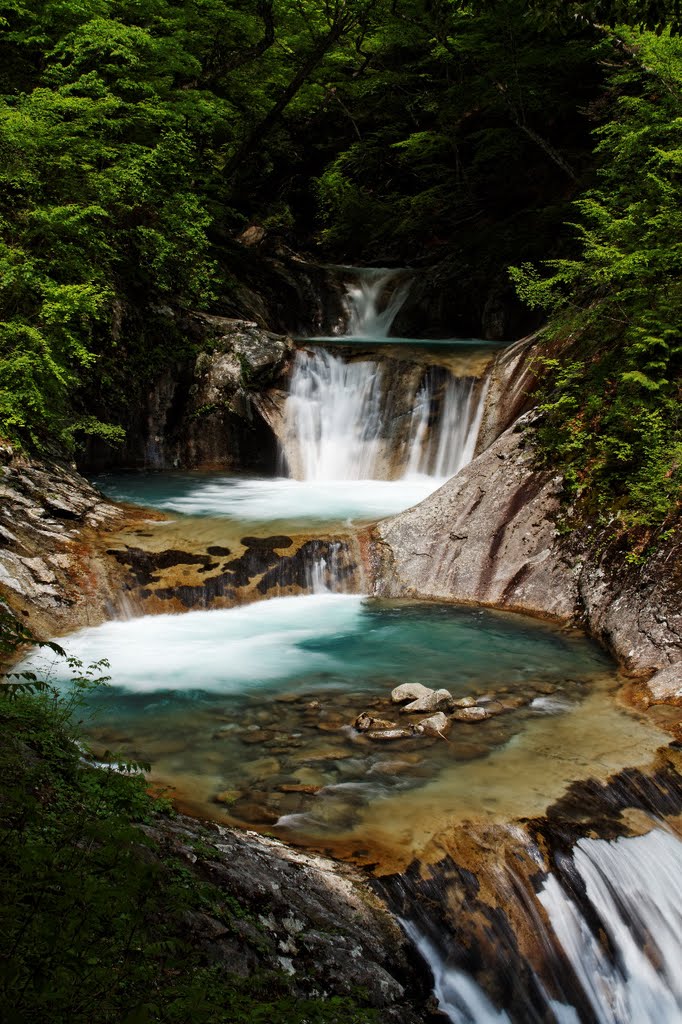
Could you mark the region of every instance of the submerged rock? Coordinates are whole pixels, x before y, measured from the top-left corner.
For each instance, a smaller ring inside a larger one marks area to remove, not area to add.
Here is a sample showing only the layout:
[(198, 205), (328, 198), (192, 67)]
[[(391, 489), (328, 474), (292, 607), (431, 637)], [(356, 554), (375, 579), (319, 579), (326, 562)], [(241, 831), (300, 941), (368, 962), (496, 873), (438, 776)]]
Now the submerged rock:
[(410, 738), (415, 735), (415, 730), (411, 727), (398, 727), (389, 729), (377, 730), (371, 730), (366, 735), (370, 740), (389, 741)]
[(473, 706), (461, 708), (451, 716), (455, 721), (470, 722), (482, 721), (491, 717), (491, 712), (486, 707)]
[(364, 712), (355, 719), (354, 726), (359, 732), (365, 733), (370, 731), (392, 729), (396, 727), (397, 723), (373, 717)]

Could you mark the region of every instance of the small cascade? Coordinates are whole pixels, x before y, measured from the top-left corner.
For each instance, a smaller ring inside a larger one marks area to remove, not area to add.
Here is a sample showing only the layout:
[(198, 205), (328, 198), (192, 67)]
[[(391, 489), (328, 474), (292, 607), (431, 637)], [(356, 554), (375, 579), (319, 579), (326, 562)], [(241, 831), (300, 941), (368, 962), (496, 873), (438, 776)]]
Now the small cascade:
[(567, 871), (572, 883), (560, 882), (556, 875), (549, 875), (538, 896), (552, 927), (573, 969), (598, 1024), (677, 1024), (682, 1018), (682, 841), (672, 834), (656, 828), (644, 836), (621, 838), (614, 841), (582, 839), (575, 846)]
[(358, 588), (355, 580), (356, 568), (350, 561), (348, 547), (343, 541), (330, 541), (320, 545), (320, 549), (313, 557), (308, 560), (305, 568), (306, 574), (306, 592), (319, 595), (333, 593), (350, 593), (357, 592)]
[(439, 1008), (453, 1024), (510, 1024), (510, 1019), (506, 1012), (496, 1009), (474, 979), (464, 971), (448, 965), (441, 955), (437, 947), (413, 922), (399, 919), (404, 930), (430, 968), (433, 975), (434, 984), (433, 989)]
[[(479, 948), (470, 937), (464, 911), (444, 928), (432, 914), (433, 906), (461, 905), (450, 890), (447, 875), (432, 878), (422, 896), (403, 878), (398, 892), (402, 926), (431, 969), (439, 1008), (453, 1024), (677, 1024), (682, 1020), (682, 842), (677, 835), (657, 827), (643, 835), (609, 840), (580, 838), (569, 854), (559, 854), (556, 870), (546, 874), (536, 891), (518, 878), (507, 888), (510, 876), (498, 867), (493, 884), (498, 906), (516, 908), (513, 931), (502, 916), (496, 926), (491, 917), (486, 938), (489, 948)], [(541, 855), (529, 847), (528, 853), (541, 871)], [(520, 925), (519, 909), (528, 920)], [(477, 911), (486, 914), (485, 905)]]
[(387, 338), (393, 322), (406, 299), (411, 285), (411, 278), (406, 276), (405, 272), (381, 268), (353, 268), (353, 278), (346, 282), (348, 313), (348, 336), (357, 339), (378, 340)]
[(450, 377), (439, 390), (435, 373), (432, 368), (421, 385), (414, 402), (410, 432), (406, 475), (420, 474), (443, 479), (449, 478), (473, 460), (485, 402), (485, 384), (481, 390), (475, 378)]

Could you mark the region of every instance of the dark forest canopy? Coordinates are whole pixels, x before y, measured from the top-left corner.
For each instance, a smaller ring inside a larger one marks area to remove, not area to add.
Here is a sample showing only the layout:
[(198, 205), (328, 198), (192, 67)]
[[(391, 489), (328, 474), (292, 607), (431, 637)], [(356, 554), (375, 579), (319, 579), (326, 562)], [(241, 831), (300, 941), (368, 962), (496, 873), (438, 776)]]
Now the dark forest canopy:
[(0, 0), (0, 414), (2, 435), (25, 448), (69, 452), (93, 432), (115, 444), (130, 409), (151, 379), (189, 344), (167, 312), (195, 308), (219, 312), (232, 307), (235, 238), (254, 221), (289, 245), (321, 259), (442, 265), (471, 289), (510, 288), (509, 267), (524, 300), (550, 317), (545, 390), (544, 449), (593, 512), (644, 525), (665, 523), (680, 494), (679, 384), (681, 295), (679, 237), (682, 57), (678, 3), (460, 3), (453, 0), (240, 0)]

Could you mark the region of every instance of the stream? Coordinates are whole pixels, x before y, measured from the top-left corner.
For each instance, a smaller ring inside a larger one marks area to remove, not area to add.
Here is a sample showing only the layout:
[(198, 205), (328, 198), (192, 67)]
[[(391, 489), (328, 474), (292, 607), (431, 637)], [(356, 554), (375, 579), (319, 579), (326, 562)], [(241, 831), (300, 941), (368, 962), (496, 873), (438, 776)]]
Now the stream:
[[(485, 371), (498, 346), (474, 339), (426, 342), (391, 337), (391, 325), (409, 291), (412, 278), (404, 271), (346, 268), (347, 334), (298, 341), (278, 435), (280, 458), (277, 477), (198, 473), (107, 473), (95, 481), (109, 497), (166, 513), (106, 542), (141, 551), (142, 583), (157, 601), (150, 615), (134, 604), (119, 618), (60, 639), (69, 655), (88, 663), (106, 657), (112, 684), (88, 698), (86, 727), (97, 759), (150, 761), (153, 781), (168, 788), (182, 807), (222, 822), (252, 828), (371, 867), (380, 888), (433, 973), (435, 996), (444, 1019), (460, 1024), (581, 1024), (674, 1024), (682, 1021), (682, 805), (659, 782), (634, 786), (632, 772), (668, 772), (660, 752), (670, 739), (654, 721), (627, 708), (618, 695), (624, 681), (607, 655), (580, 633), (526, 617), (480, 608), (377, 599), (367, 592), (356, 547), (361, 526), (419, 503), (474, 458), (486, 399)], [(391, 699), (392, 689), (407, 682), (448, 690), (454, 700), (486, 710), (480, 721), (458, 721), (447, 736), (411, 734), (383, 742), (353, 726), (363, 712), (401, 727), (411, 720)], [(223, 606), (192, 603), (213, 575), (230, 582), (214, 588)], [(69, 679), (70, 667), (55, 659), (46, 666), (53, 681)], [(184, 614), (163, 603), (184, 586)], [(593, 818), (570, 798), (589, 790)], [(291, 553), (306, 548), (305, 564), (294, 571)]]

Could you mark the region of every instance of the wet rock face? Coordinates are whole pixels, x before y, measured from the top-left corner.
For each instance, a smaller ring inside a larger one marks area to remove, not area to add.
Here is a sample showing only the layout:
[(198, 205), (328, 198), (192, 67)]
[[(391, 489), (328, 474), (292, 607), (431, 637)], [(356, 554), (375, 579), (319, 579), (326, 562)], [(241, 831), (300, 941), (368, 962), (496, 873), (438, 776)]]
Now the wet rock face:
[(274, 473), (277, 455), (276, 439), (259, 411), (255, 398), (261, 399), (284, 378), (292, 350), (291, 339), (263, 329), (254, 321), (191, 313), (184, 328), (202, 350), (192, 361), (168, 367), (148, 394), (144, 408), (138, 409), (128, 427), (128, 440), (120, 451), (110, 451), (92, 444), (82, 464), (86, 470), (99, 470), (116, 465), (156, 468), (250, 469)]
[(558, 618), (573, 618), (577, 601), (577, 587), (569, 565), (562, 563), (557, 547), (558, 536), (554, 521), (559, 505), (562, 480), (557, 475), (535, 470), (533, 447), (522, 432), (509, 430), (487, 451), (419, 505), (377, 525), (373, 533), (375, 592), (382, 596), (410, 596), (433, 599), (475, 602), (534, 613), (540, 611)]
[(385, 1024), (422, 1024), (431, 1019), (426, 1008), (430, 987), (424, 970), (409, 950), (401, 930), (358, 872), (322, 857), (292, 849), (275, 840), (180, 816), (169, 822), (160, 822), (142, 829), (163, 851), (180, 857), (192, 872), (213, 889), (216, 906), (224, 899), (246, 908), (229, 929), (209, 912), (191, 915), (185, 922), (186, 931), (209, 959), (231, 973), (246, 976), (258, 971), (273, 971), (286, 974), (292, 997), (300, 998), (354, 996), (363, 989), (365, 1005), (379, 1010)]
[[(142, 611), (166, 611), (155, 602), (167, 602), (175, 610), (228, 606), (240, 599), (247, 600), (308, 591), (315, 582), (326, 585), (332, 582), (339, 587), (352, 580), (357, 570), (353, 555), (346, 541), (313, 539), (296, 542), (287, 536), (241, 537), (242, 553), (232, 556), (229, 548), (211, 545), (204, 553), (171, 549), (155, 552), (128, 545), (121, 548), (108, 548), (107, 553), (128, 570), (122, 584)], [(191, 567), (194, 571), (194, 579), (188, 582), (184, 570)]]
[(50, 635), (94, 618), (104, 618), (117, 581), (99, 564), (94, 543), (95, 532), (113, 528), (123, 519), (122, 511), (104, 499), (88, 482), (67, 466), (56, 463), (36, 463), (13, 453), (8, 446), (0, 447), (0, 592), (25, 624), (39, 635)]
[(404, 596), (451, 601), (468, 601), (554, 618), (585, 627), (630, 671), (641, 674), (682, 662), (682, 538), (678, 530), (641, 566), (626, 561), (625, 552), (607, 531), (594, 530), (588, 525), (564, 538), (555, 525), (561, 508), (562, 476), (538, 467), (533, 440), (533, 413), (525, 414), (460, 473), (416, 507), (379, 523), (368, 535), (370, 570), (378, 596)]
[(494, 340), (508, 340), (519, 337), (536, 328), (538, 317), (522, 306), (505, 272), (494, 278), (471, 275), (470, 260), (454, 258), (417, 273), (405, 303), (394, 321), (392, 334), (410, 337), (445, 337), (480, 338)]

